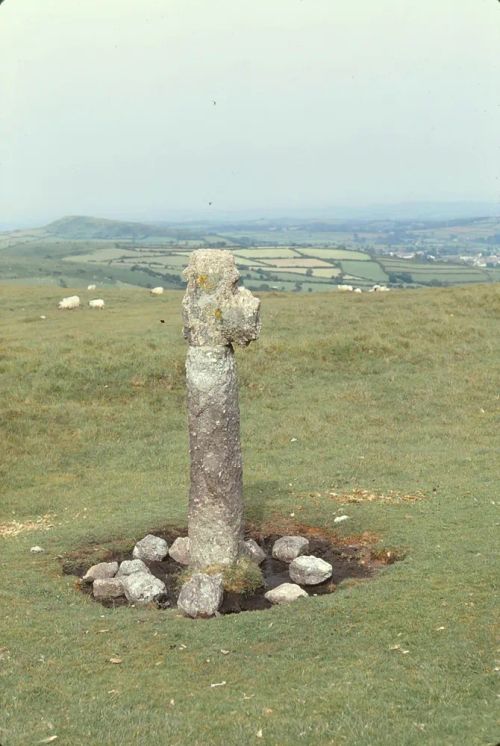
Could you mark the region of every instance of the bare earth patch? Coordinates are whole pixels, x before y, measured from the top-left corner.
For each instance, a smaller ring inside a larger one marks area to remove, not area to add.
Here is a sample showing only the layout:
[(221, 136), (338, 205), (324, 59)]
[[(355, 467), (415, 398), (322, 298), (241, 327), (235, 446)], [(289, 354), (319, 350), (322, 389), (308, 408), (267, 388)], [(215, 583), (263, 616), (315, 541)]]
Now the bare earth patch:
[(55, 526), (54, 522), (55, 514), (46, 514), (33, 521), (27, 521), (23, 522), (17, 521), (12, 521), (0, 524), (0, 537), (4, 538), (9, 537), (14, 537), (22, 533), (26, 532), (42, 530), (49, 530)]
[[(265, 597), (265, 592), (290, 581), (288, 564), (272, 557), (272, 548), (276, 540), (285, 535), (299, 535), (309, 538), (308, 553), (324, 560), (332, 566), (332, 576), (325, 581), (308, 587), (303, 586), (308, 594), (313, 596), (333, 593), (340, 583), (352, 584), (362, 582), (374, 577), (380, 568), (405, 558), (406, 554), (402, 549), (382, 547), (379, 535), (368, 531), (358, 534), (340, 537), (335, 532), (317, 527), (277, 518), (268, 524), (258, 526), (247, 524), (245, 537), (255, 539), (267, 557), (260, 565), (262, 572), (262, 585), (247, 592), (240, 592), (232, 588), (226, 588), (222, 605), (219, 610), (222, 615), (270, 608), (272, 604)], [(90, 566), (99, 561), (120, 561), (132, 559), (133, 541), (123, 539), (109, 544), (90, 544), (61, 556), (63, 573), (78, 577), (76, 588), (92, 596), (92, 585), (83, 583), (81, 579)], [(161, 561), (146, 561), (150, 572), (165, 584), (165, 590), (154, 604), (160, 608), (175, 608), (185, 567), (180, 565), (168, 555)], [(164, 527), (151, 531), (155, 535), (165, 539), (170, 544), (179, 536), (185, 536), (187, 531)], [(123, 597), (95, 600), (107, 607), (127, 605), (127, 600)]]

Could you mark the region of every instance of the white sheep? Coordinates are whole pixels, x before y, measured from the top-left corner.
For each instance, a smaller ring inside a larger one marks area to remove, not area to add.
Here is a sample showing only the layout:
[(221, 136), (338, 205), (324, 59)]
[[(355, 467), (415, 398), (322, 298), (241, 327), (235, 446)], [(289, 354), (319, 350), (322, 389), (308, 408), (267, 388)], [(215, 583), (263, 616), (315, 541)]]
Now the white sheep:
[(351, 285), (339, 285), (337, 286), (339, 291), (348, 292), (353, 292), (353, 286)]
[(89, 300), (89, 307), (92, 308), (99, 309), (103, 309), (105, 305), (105, 303), (103, 299), (91, 299), (93, 300)]
[(96, 285), (94, 284), (90, 284), (87, 286), (87, 290), (90, 291), (96, 290)]
[(153, 288), (150, 290), (150, 294), (153, 295), (160, 295), (164, 293), (164, 289), (162, 286), (158, 286), (158, 287)]
[(64, 310), (71, 310), (80, 307), (80, 300), (79, 296), (70, 296), (62, 299), (58, 304), (58, 308)]
[(362, 293), (362, 289), (358, 287), (354, 289), (354, 292), (360, 294), (358, 293)]
[(371, 288), (370, 288), (369, 292), (386, 292), (390, 290), (388, 287), (376, 284)]

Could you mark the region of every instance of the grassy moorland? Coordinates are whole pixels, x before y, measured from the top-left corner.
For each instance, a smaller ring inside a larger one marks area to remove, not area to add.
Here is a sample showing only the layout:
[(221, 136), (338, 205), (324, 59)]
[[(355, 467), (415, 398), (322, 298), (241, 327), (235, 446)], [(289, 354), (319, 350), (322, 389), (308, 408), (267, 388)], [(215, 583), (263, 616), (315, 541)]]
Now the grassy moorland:
[[(237, 355), (240, 374), (247, 517), (258, 526), (315, 526), (333, 530), (339, 511), (350, 517), (336, 529), (340, 538), (371, 532), (382, 546), (403, 548), (407, 559), (383, 569), (374, 580), (341, 584), (335, 593), (285, 607), (194, 622), (179, 617), (175, 610), (104, 608), (76, 590), (73, 577), (62, 574), (59, 554), (117, 544), (130, 546), (147, 531), (166, 525), (185, 526), (188, 463), (183, 374), (185, 349), (180, 330), (180, 291), (152, 299), (143, 289), (105, 290), (106, 311), (56, 311), (60, 288), (7, 286), (0, 290), (0, 425), (2, 494), (0, 508), (0, 744), (14, 746), (55, 741), (59, 744), (221, 744), (448, 745), (497, 744), (494, 629), (499, 490), (498, 453), (500, 287), (496, 285), (372, 294), (264, 295), (262, 339)], [(46, 549), (42, 555), (29, 553), (35, 543)]]

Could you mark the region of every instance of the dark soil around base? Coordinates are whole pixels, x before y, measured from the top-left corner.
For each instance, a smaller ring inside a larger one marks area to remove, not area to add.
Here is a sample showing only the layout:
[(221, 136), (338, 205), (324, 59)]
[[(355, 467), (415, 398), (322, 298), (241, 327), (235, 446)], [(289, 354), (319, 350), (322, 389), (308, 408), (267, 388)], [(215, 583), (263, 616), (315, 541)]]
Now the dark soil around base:
[[(337, 546), (327, 538), (309, 537), (309, 549), (306, 553), (323, 559), (333, 566), (332, 578), (318, 585), (301, 586), (311, 597), (334, 592), (340, 583), (347, 580), (365, 580), (371, 578), (380, 567), (403, 558), (396, 551), (379, 550), (375, 551), (364, 543), (356, 543)], [(226, 591), (219, 614), (228, 614), (246, 611), (269, 609), (272, 605), (263, 595), (268, 591), (283, 583), (292, 582), (289, 575), (289, 564), (272, 558), (272, 548), (275, 541), (281, 537), (281, 533), (264, 535), (248, 531), (245, 538), (254, 538), (268, 556), (260, 565), (264, 579), (264, 585), (255, 592), (245, 595)], [(133, 546), (127, 551), (120, 551), (112, 548), (107, 550), (102, 547), (99, 556), (95, 555), (96, 547), (76, 553), (72, 553), (63, 558), (63, 573), (81, 578), (92, 564), (103, 561), (109, 562), (114, 561), (120, 562), (132, 559)], [(175, 608), (179, 591), (179, 575), (187, 569), (168, 556), (162, 562), (145, 562), (153, 575), (162, 580), (167, 590), (157, 599), (156, 604), (160, 609)], [(163, 530), (149, 532), (165, 539), (170, 546), (178, 536), (185, 536), (186, 532)], [(109, 608), (129, 605), (124, 596), (113, 600), (95, 601)], [(92, 595), (92, 584), (79, 583), (79, 587), (84, 594)]]

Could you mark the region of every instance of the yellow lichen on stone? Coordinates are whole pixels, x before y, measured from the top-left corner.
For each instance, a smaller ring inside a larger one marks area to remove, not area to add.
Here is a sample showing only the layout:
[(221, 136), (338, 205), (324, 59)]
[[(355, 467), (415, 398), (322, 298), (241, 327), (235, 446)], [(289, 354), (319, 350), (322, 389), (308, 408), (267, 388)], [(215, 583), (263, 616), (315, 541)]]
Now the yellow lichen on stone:
[(214, 315), (217, 320), (222, 320), (222, 312), (220, 308), (216, 308), (214, 312)]

